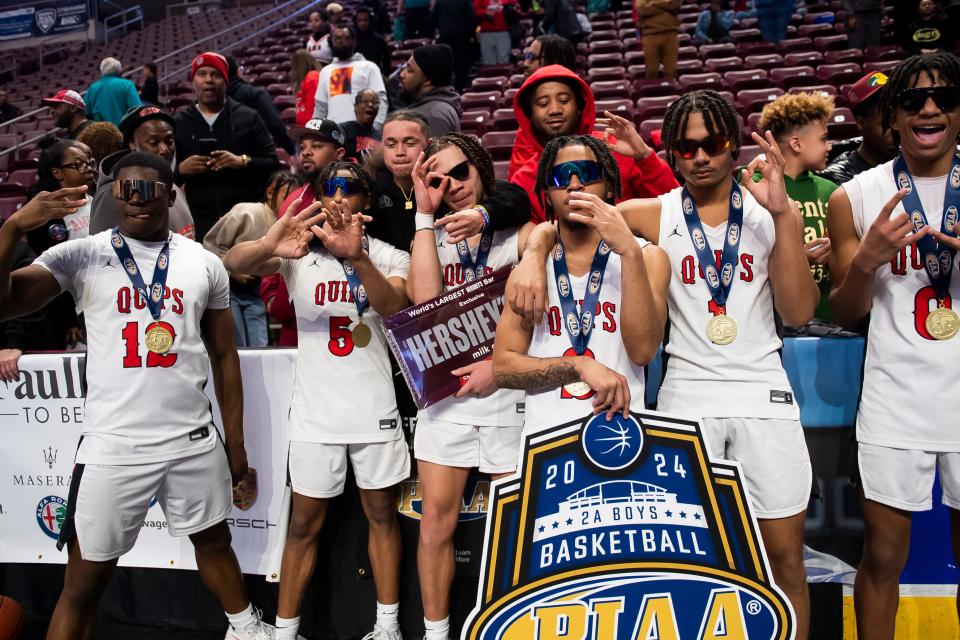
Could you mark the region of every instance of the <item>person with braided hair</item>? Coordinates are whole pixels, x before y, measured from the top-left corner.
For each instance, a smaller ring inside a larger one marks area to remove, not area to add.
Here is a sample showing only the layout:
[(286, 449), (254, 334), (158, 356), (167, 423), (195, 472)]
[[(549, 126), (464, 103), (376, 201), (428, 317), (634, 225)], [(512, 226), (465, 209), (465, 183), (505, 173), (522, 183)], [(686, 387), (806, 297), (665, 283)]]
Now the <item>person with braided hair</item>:
[[(676, 187), (677, 182), (669, 167), (647, 146), (630, 121), (607, 111), (600, 120), (596, 117), (594, 96), (586, 82), (573, 71), (561, 65), (555, 64), (542, 67), (531, 74), (519, 90), (514, 100), (514, 110), (519, 126), (508, 173), (510, 181), (526, 190), (531, 202), (531, 218), (538, 223), (544, 220), (543, 208), (534, 195), (538, 164), (545, 144), (554, 138), (576, 134), (602, 136), (618, 164), (623, 193), (618, 200), (640, 197), (654, 197)], [(595, 124), (606, 130), (602, 133), (594, 133)]]
[[(526, 390), (524, 434), (532, 434), (543, 428), (582, 418), (585, 414), (606, 412), (609, 421), (615, 414), (644, 409), (644, 365), (654, 358), (663, 338), (667, 312), (667, 293), (671, 269), (664, 251), (643, 239), (636, 239), (613, 204), (620, 188), (617, 162), (601, 140), (583, 135), (557, 138), (546, 144), (538, 169), (535, 192), (542, 201), (549, 221), (557, 227), (557, 240), (545, 262), (547, 273), (547, 321), (534, 325), (524, 323), (522, 317), (505, 305), (498, 327), (494, 351), (494, 373), (497, 386)], [(588, 291), (588, 283), (599, 277), (597, 292)], [(571, 319), (580, 330), (572, 335), (569, 328)], [(577, 309), (573, 300), (583, 300), (581, 309)], [(602, 265), (593, 270), (598, 259)]]
[[(492, 361), (488, 359), (451, 372), (462, 379), (458, 393), (418, 412), (414, 444), (423, 496), (417, 559), (427, 640), (447, 640), (449, 633), (449, 595), (455, 568), (453, 539), (464, 489), (471, 467), (496, 479), (514, 472), (518, 458), (523, 420), (522, 395), (512, 390), (498, 390), (493, 378)], [(435, 215), (450, 211), (462, 211), (474, 206), (498, 188), (494, 175), (492, 159), (476, 138), (453, 132), (432, 140), (415, 164), (413, 174), (417, 208), (410, 275), (407, 284), (407, 295), (416, 305), (499, 268), (517, 264), (531, 226), (495, 231), (489, 228), (453, 245), (446, 229), (435, 226)]]
[(396, 510), (400, 482), (408, 477), (410, 469), (409, 451), (400, 425), (382, 319), (407, 306), (404, 287), (411, 260), (407, 253), (365, 235), (364, 224), (373, 197), (372, 180), (360, 165), (338, 160), (323, 167), (316, 179), (318, 199), (304, 209), (296, 198), (261, 239), (237, 244), (223, 260), (230, 271), (260, 275), (282, 273), (288, 285), (297, 317), (298, 354), (289, 421), (288, 479), (292, 490), (292, 507), (281, 566), (275, 640), (297, 640), (303, 594), (315, 568), (319, 535), (330, 499), (343, 493), (348, 464), (352, 467), (370, 529), (368, 546), (377, 597), (377, 623), (364, 640), (400, 640), (399, 618), (401, 540)]
[(944, 502), (951, 514), (953, 552), (960, 557), (960, 433), (955, 426), (960, 404), (954, 383), (960, 370), (960, 340), (956, 336), (960, 321), (953, 307), (960, 294), (960, 279), (955, 277), (954, 254), (959, 247), (956, 224), (960, 202), (960, 158), (956, 155), (960, 124), (960, 57), (944, 52), (910, 57), (894, 69), (879, 95), (879, 111), (900, 150), (897, 157), (853, 177), (831, 195), (828, 228), (833, 244), (830, 266), (834, 286), (830, 298), (834, 321), (851, 329), (870, 319), (856, 427), (859, 481), (866, 531), (862, 556), (853, 590), (858, 633), (865, 638), (893, 639), (899, 599), (899, 577), (908, 556), (912, 513), (932, 509), (932, 487), (938, 466)]
[[(656, 408), (700, 418), (712, 458), (733, 459), (741, 464), (775, 579), (796, 611), (798, 639), (808, 637), (809, 603), (803, 559), (803, 527), (812, 480), (812, 471), (795, 398), (778, 353), (783, 343), (777, 333), (777, 314), (789, 326), (804, 326), (812, 317), (819, 295), (802, 249), (802, 219), (785, 192), (783, 156), (771, 132), (752, 135), (766, 155), (751, 162), (738, 179), (761, 173), (760, 181), (734, 179), (734, 167), (741, 143), (736, 111), (720, 94), (709, 89), (687, 92), (670, 106), (663, 121), (663, 143), (671, 166), (681, 175), (686, 185), (656, 198), (627, 200), (616, 206), (631, 231), (665, 250), (672, 272), (667, 297), (670, 332), (664, 348), (668, 357)], [(552, 225), (540, 225), (531, 234), (523, 259), (509, 280), (504, 300), (532, 326), (541, 323), (548, 298), (544, 265), (557, 237)], [(587, 208), (579, 191), (569, 195), (578, 208)]]

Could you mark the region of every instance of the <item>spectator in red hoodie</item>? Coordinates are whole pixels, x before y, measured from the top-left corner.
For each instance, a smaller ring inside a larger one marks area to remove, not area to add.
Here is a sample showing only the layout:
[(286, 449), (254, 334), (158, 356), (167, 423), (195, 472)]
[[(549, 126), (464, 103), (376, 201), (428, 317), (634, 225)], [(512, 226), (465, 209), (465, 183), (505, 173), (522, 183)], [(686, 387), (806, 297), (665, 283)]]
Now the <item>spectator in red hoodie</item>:
[[(556, 137), (577, 134), (593, 135), (605, 138), (619, 166), (622, 185), (622, 195), (619, 201), (640, 197), (655, 197), (676, 188), (678, 184), (671, 170), (643, 141), (632, 124), (627, 120), (606, 111), (605, 118), (596, 119), (594, 98), (586, 82), (574, 72), (560, 65), (549, 65), (534, 72), (524, 83), (514, 99), (514, 110), (520, 127), (511, 158), (511, 167), (517, 167), (509, 180), (526, 190), (531, 199), (531, 220), (538, 223), (544, 221), (544, 212), (533, 192), (539, 162), (545, 143)], [(595, 123), (605, 128), (606, 132), (594, 132)]]
[(320, 64), (306, 49), (299, 49), (292, 55), (290, 72), (291, 90), (296, 99), (295, 105), (296, 113), (296, 127), (304, 127), (308, 121), (312, 118), (316, 92), (318, 87)]
[(501, 0), (474, 0), (474, 4), (479, 32), (478, 37), (480, 45), (483, 65), (496, 65), (509, 63), (511, 44), (509, 29), (504, 11), (507, 6), (513, 6), (513, 2), (505, 2)]

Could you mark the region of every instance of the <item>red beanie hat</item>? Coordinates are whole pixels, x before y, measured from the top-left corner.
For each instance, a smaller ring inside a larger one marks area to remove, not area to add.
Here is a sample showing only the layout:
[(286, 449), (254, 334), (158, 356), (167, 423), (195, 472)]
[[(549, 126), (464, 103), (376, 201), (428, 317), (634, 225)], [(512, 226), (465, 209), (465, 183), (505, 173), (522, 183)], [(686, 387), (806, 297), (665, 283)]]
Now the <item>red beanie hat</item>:
[(225, 80), (229, 79), (228, 64), (224, 56), (214, 52), (205, 52), (198, 55), (193, 61), (191, 67), (191, 71), (189, 79), (192, 80), (198, 69), (205, 66), (209, 66), (219, 71)]

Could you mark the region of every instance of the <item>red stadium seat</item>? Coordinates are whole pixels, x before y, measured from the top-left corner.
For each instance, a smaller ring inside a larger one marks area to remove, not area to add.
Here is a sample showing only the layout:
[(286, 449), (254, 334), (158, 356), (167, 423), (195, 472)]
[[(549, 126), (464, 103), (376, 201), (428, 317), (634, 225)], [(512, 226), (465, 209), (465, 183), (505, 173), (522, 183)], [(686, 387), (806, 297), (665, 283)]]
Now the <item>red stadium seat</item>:
[(826, 36), (836, 34), (834, 25), (821, 23), (819, 24), (806, 24), (798, 26), (798, 33), (800, 36), (809, 37)]
[(903, 49), (897, 45), (882, 45), (884, 46), (867, 47), (864, 53), (866, 59), (873, 61), (896, 60), (902, 60), (906, 58), (908, 54)]
[(766, 42), (745, 42), (737, 44), (737, 55), (744, 58), (751, 55), (765, 55), (779, 52), (778, 51), (776, 45)]
[(885, 61), (868, 62), (863, 65), (863, 74), (879, 71), (889, 75), (893, 70), (897, 66), (902, 62), (898, 60), (889, 60)]
[(591, 44), (597, 41), (611, 40), (615, 40), (618, 38), (618, 34), (615, 29), (605, 30), (599, 30), (594, 24), (594, 30), (587, 36), (587, 42)]
[(835, 34), (837, 35), (818, 36), (812, 39), (815, 49), (820, 51), (835, 50), (840, 50), (848, 48), (848, 38), (846, 34)]
[(803, 65), (816, 66), (824, 62), (824, 57), (822, 53), (818, 51), (810, 51), (806, 52), (797, 52), (784, 55), (784, 66), (796, 66)]
[(681, 46), (678, 50), (678, 60), (684, 60), (699, 59), (699, 49), (695, 46)]
[(622, 45), (619, 40), (603, 40), (590, 43), (590, 52), (593, 54), (621, 53), (623, 49)]
[(479, 137), (483, 135), (490, 128), (491, 118), (489, 111), (465, 111), (460, 118), (460, 128), (463, 133), (471, 133)]
[(740, 165), (747, 166), (753, 159), (762, 154), (762, 151), (758, 145), (747, 145), (741, 147), (738, 159), (737, 160), (738, 166)]
[(515, 74), (510, 76), (509, 81), (509, 88), (520, 88), (525, 81), (527, 76), (524, 74)]
[(685, 74), (698, 74), (703, 72), (704, 63), (698, 59), (692, 58), (693, 59), (679, 60), (676, 66), (678, 76), (681, 76)]
[(812, 39), (808, 37), (798, 37), (796, 38), (789, 38), (782, 41), (779, 45), (780, 50), (785, 54), (791, 52), (796, 52), (816, 50)]
[(758, 42), (762, 40), (762, 33), (759, 29), (753, 28), (748, 29), (735, 29), (730, 31), (730, 36), (734, 43), (754, 42)]
[(738, 93), (736, 99), (736, 105), (741, 114), (748, 116), (753, 113), (761, 110), (764, 105), (774, 100), (779, 96), (784, 94), (784, 90), (777, 87), (771, 87), (766, 89), (745, 90)]
[(31, 169), (17, 169), (12, 171), (7, 177), (5, 182), (9, 184), (18, 184), (25, 188), (32, 186), (37, 181), (37, 170), (33, 168)]
[(827, 64), (818, 66), (816, 74), (818, 78), (824, 82), (836, 85), (851, 84), (860, 79), (863, 75), (863, 71), (860, 65), (856, 63), (841, 63), (836, 65)]
[(722, 84), (722, 76), (718, 73), (703, 73), (701, 74), (689, 74), (680, 77), (678, 82), (681, 92), (685, 92), (698, 89), (720, 89)]
[(756, 89), (770, 86), (769, 75), (765, 69), (751, 69), (753, 70), (731, 71), (726, 72), (723, 76), (723, 83), (725, 87), (731, 91), (736, 92), (749, 89)]
[(699, 54), (704, 61), (714, 58), (724, 58), (738, 55), (736, 46), (732, 43), (724, 43), (720, 44), (704, 44), (699, 47)]
[(667, 107), (679, 98), (678, 94), (668, 96), (639, 98), (636, 102), (636, 119), (639, 121), (651, 118), (661, 117), (665, 114)]
[(839, 94), (837, 87), (830, 85), (804, 85), (800, 86), (792, 87), (786, 92), (791, 94), (802, 93), (812, 93), (819, 92), (826, 93), (836, 98)]
[(627, 51), (624, 55), (624, 65), (628, 67), (632, 65), (640, 65), (645, 63), (645, 53), (641, 50), (634, 50), (632, 51)]
[(813, 68), (809, 66), (798, 66), (796, 67), (777, 68), (770, 71), (770, 78), (772, 83), (776, 86), (785, 89), (802, 84), (808, 84), (815, 79), (815, 73)]
[(495, 131), (515, 131), (519, 127), (514, 110), (511, 108), (499, 108), (494, 111), (492, 115), (491, 125), (491, 129)]
[(827, 125), (829, 136), (831, 140), (845, 140), (860, 134), (860, 129), (851, 110), (845, 107), (838, 107), (834, 111)]
[(509, 81), (506, 76), (496, 76), (494, 77), (478, 77), (474, 78), (471, 84), (470, 91), (475, 93), (478, 92), (484, 92), (497, 91), (501, 92), (506, 89)]
[(498, 180), (506, 181), (508, 178), (509, 167), (510, 163), (509, 159), (505, 160), (495, 160), (493, 164), (495, 177)]
[(27, 198), (24, 194), (23, 196), (0, 196), (0, 220), (5, 220), (8, 218), (27, 202)]
[(665, 79), (653, 78), (655, 79), (638, 79), (633, 82), (634, 95), (638, 97), (652, 97), (670, 95), (676, 95), (680, 93), (679, 86), (676, 81)]
[(823, 52), (824, 60), (827, 64), (835, 64), (848, 62), (859, 63), (863, 63), (864, 59), (864, 53), (860, 49), (852, 48), (846, 48), (848, 49), (834, 50)]
[(784, 59), (782, 55), (778, 54), (765, 54), (761, 55), (751, 55), (744, 58), (744, 69), (762, 69), (769, 70), (775, 68), (782, 67), (784, 63)]
[(634, 104), (632, 100), (625, 98), (624, 99), (608, 100), (598, 100), (596, 103), (596, 113), (600, 118), (605, 110), (625, 118), (629, 120), (633, 120), (635, 111)]
[(592, 86), (596, 83), (602, 82), (619, 81), (627, 81), (626, 73), (623, 67), (601, 67), (603, 68), (590, 69), (587, 73), (587, 82)]
[(481, 139), (483, 145), (490, 153), (494, 160), (509, 160), (511, 156), (512, 150), (516, 139), (517, 131), (491, 131), (484, 134)]
[(623, 56), (619, 53), (607, 53), (605, 54), (599, 54), (589, 55), (587, 58), (587, 68), (608, 67), (623, 67)]
[(515, 88), (508, 88), (504, 93), (500, 103), (500, 108), (512, 108), (515, 95), (518, 93), (519, 89)]
[(715, 72), (722, 73), (730, 71), (735, 71), (743, 69), (743, 60), (739, 57), (734, 56), (722, 58), (710, 58), (704, 61), (704, 70), (708, 72)]
[(490, 109), (494, 108), (498, 105), (503, 93), (499, 91), (486, 91), (488, 92), (464, 93), (461, 97), (460, 102), (461, 106), (464, 111), (475, 110), (485, 108)]
[(296, 110), (293, 106), (282, 110), (280, 114), (281, 119), (284, 124), (289, 127), (295, 126), (296, 118)]
[(647, 144), (653, 145), (651, 134), (655, 131), (662, 129), (663, 123), (663, 119), (647, 119), (638, 125), (638, 132)]
[(630, 98), (632, 94), (632, 89), (631, 84), (625, 79), (620, 80), (592, 82), (589, 84), (594, 95), (597, 100)]

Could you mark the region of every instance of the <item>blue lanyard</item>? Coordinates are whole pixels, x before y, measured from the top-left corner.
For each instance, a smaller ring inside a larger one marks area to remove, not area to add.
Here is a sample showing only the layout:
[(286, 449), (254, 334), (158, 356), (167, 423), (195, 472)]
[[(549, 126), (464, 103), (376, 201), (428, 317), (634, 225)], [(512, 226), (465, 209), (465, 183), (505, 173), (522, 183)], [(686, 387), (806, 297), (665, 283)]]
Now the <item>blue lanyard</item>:
[(158, 320), (161, 313), (169, 264), (169, 253), (170, 235), (163, 245), (157, 259), (152, 282), (148, 291), (138, 266), (127, 243), (119, 231), (119, 227), (114, 227), (111, 238), (111, 245), (135, 289), (141, 293), (154, 320)]
[(588, 283), (580, 313), (576, 313), (576, 304), (573, 297), (572, 286), (562, 244), (559, 240), (553, 253), (554, 272), (563, 318), (563, 322), (574, 350), (581, 356), (586, 350), (593, 328), (594, 316), (599, 297), (610, 252), (610, 248), (601, 240), (598, 245), (590, 269)]
[[(361, 283), (359, 276), (351, 263), (344, 259), (339, 259), (342, 268), (348, 283), (357, 311), (359, 320), (365, 310), (369, 305), (369, 301), (364, 287)], [(369, 245), (367, 237), (363, 236), (362, 242), (364, 251), (368, 253)]]
[[(915, 240), (922, 257), (925, 270), (938, 299), (942, 301), (948, 294), (954, 260), (955, 250), (944, 244), (943, 246), (931, 235)], [(893, 164), (893, 170), (898, 188), (908, 190), (901, 203), (909, 216), (915, 232), (928, 224), (926, 216), (912, 177), (902, 155), (898, 155)], [(954, 155), (946, 183), (941, 230), (944, 235), (957, 238), (958, 207), (960, 209), (960, 157)]]
[(682, 191), (682, 202), (684, 219), (698, 258), (704, 272), (704, 279), (713, 300), (719, 307), (724, 307), (729, 295), (737, 268), (743, 220), (743, 199), (739, 184), (733, 179), (729, 208), (728, 223), (719, 272), (716, 265), (716, 258), (705, 233), (695, 204), (686, 187)]
[(490, 250), (492, 246), (493, 234), (492, 230), (485, 229), (482, 234), (475, 260), (471, 255), (469, 246), (466, 240), (462, 240), (456, 244), (456, 248), (464, 274), (465, 280), (470, 281), (481, 278), (485, 275), (486, 265)]

